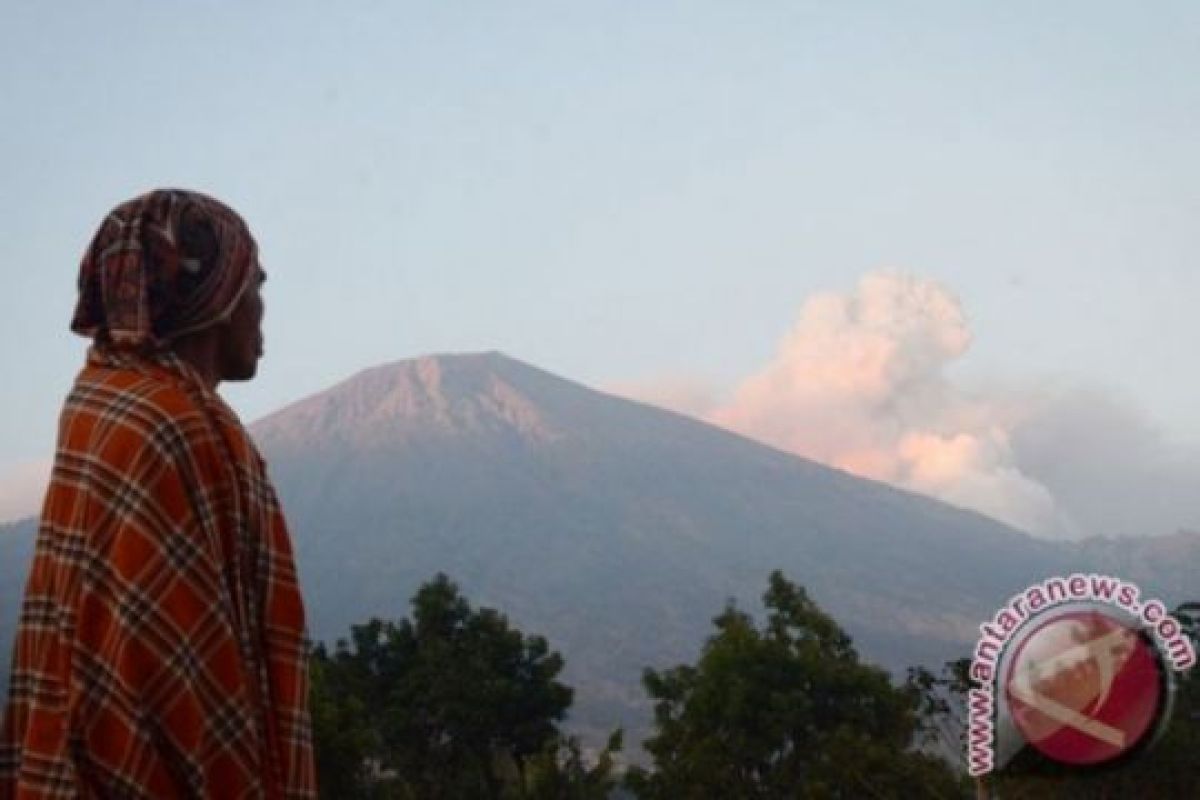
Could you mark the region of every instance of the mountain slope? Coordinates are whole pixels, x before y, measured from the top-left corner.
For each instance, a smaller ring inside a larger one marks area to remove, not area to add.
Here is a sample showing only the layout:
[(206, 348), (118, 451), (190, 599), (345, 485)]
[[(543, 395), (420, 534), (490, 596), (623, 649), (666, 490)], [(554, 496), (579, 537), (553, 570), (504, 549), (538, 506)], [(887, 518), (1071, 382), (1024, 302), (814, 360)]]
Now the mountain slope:
[[(772, 568), (803, 584), (848, 629), (865, 656), (895, 669), (967, 654), (980, 622), (1023, 586), (1054, 573), (1095, 568), (1135, 580), (1170, 603), (1194, 598), (1200, 543), (1196, 534), (1075, 545), (1041, 542), (985, 517), (808, 462), (686, 417), (591, 390), (496, 353), (421, 358), (371, 369), (253, 425), (291, 522), (314, 638), (330, 641), (371, 615), (400, 617), (417, 587), (440, 570), (454, 578), (474, 604), (498, 607), (526, 632), (542, 633), (567, 657), (567, 680), (578, 688), (573, 724), (588, 735), (625, 724), (637, 736), (650, 715), (639, 682), (642, 669), (692, 660), (710, 630), (710, 620), (730, 597), (754, 611)], [(7, 574), (27, 553), (32, 527), (0, 530), (0, 645), (6, 652), (15, 610), (10, 599), (24, 582)]]
[(36, 528), (36, 522), (30, 519), (8, 524), (0, 525), (0, 702), (7, 696), (9, 675), (11, 665), (12, 641), (19, 615), (19, 608), (32, 557)]
[[(369, 614), (399, 616), (417, 585), (439, 571), (448, 572), (476, 602), (498, 606), (528, 630), (544, 633), (567, 656), (569, 676), (579, 687), (577, 717), (589, 729), (631, 722), (646, 711), (638, 681), (642, 669), (692, 658), (708, 632), (709, 620), (731, 596), (754, 608), (773, 567), (800, 582), (849, 629), (868, 656), (896, 668), (965, 653), (980, 621), (1022, 586), (1047, 574), (1080, 567), (1076, 548), (1038, 541), (987, 518), (814, 464), (676, 414), (596, 392), (498, 353), (422, 358), (372, 369), (254, 425), (292, 521), (316, 637), (336, 637)], [(1112, 563), (1124, 545), (1091, 554)], [(1189, 539), (1184, 548), (1195, 564), (1196, 542)]]

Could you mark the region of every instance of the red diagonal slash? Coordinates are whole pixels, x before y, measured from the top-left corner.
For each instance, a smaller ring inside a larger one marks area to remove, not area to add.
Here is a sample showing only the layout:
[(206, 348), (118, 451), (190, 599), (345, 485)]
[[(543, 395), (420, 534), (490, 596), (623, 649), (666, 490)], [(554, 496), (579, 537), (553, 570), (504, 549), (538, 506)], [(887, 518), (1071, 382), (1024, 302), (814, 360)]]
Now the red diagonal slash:
[(1074, 646), (1040, 662), (1030, 662), (1026, 668), (1011, 681), (1009, 689), (1021, 701), (1059, 723), (1070, 727), (1118, 748), (1124, 748), (1126, 736), (1123, 731), (1091, 718), (1040, 693), (1030, 684), (1030, 676), (1036, 674), (1054, 674), (1063, 669), (1087, 660), (1095, 659), (1100, 670), (1103, 689), (1095, 707), (1099, 707), (1110, 691), (1114, 671), (1113, 654), (1125, 649), (1135, 634), (1125, 629), (1118, 629), (1096, 639)]

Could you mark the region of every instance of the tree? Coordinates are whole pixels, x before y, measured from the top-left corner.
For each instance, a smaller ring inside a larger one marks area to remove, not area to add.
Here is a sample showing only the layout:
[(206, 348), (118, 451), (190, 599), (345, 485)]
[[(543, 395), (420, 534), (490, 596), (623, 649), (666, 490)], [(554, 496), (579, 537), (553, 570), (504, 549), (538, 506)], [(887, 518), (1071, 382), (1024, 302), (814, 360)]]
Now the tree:
[(849, 636), (799, 588), (775, 571), (763, 600), (768, 612), (766, 626), (759, 630), (752, 619), (731, 604), (714, 621), (716, 632), (707, 642), (697, 665), (682, 665), (661, 673), (647, 669), (643, 683), (655, 702), (655, 735), (644, 744), (653, 759), (653, 770), (632, 769), (628, 786), (641, 798), (827, 798), (960, 797), (965, 787), (938, 759), (913, 750), (919, 694), (910, 688), (894, 688), (884, 670), (860, 663)]
[(907, 689), (917, 697), (917, 741), (924, 750), (942, 757), (960, 772), (967, 771), (967, 746), (969, 731), (969, 717), (968, 698), (972, 684), (970, 674), (971, 658), (962, 658), (945, 663), (940, 673), (936, 674), (923, 667), (910, 668), (908, 672)]
[(606, 747), (590, 766), (577, 737), (567, 737), (556, 741), (528, 763), (522, 784), (505, 795), (522, 800), (609, 800), (620, 783), (615, 772), (615, 757), (622, 747), (622, 733), (618, 731), (611, 735)]
[(604, 751), (601, 763), (591, 770), (583, 766), (577, 741), (565, 738), (557, 728), (572, 700), (572, 690), (557, 680), (564, 663), (541, 636), (527, 636), (510, 627), (505, 617), (492, 609), (474, 610), (447, 576), (439, 575), (421, 588), (412, 600), (413, 618), (395, 623), (375, 619), (352, 628), (350, 641), (339, 641), (331, 655), (321, 646), (314, 651), (313, 710), (322, 795), (333, 797), (534, 797), (544, 783), (573, 779), (572, 787), (608, 782), (614, 748)]
[(371, 780), (368, 764), (370, 756), (378, 751), (379, 739), (372, 726), (366, 705), (348, 671), (344, 670), (331, 658), (323, 645), (317, 645), (310, 660), (311, 699), (310, 703), (315, 744), (316, 766), (321, 796), (343, 798), (368, 797)]

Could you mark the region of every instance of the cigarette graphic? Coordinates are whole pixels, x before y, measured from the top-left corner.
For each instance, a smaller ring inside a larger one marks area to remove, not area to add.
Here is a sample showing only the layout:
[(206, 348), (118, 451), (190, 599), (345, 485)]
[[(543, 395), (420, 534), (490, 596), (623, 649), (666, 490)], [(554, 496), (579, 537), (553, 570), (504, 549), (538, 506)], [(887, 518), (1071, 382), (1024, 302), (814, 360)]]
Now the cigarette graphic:
[(1031, 676), (1042, 674), (1052, 675), (1088, 660), (1095, 660), (1100, 672), (1102, 691), (1095, 705), (1098, 710), (1108, 695), (1114, 675), (1114, 655), (1127, 655), (1135, 634), (1125, 629), (1119, 629), (1091, 641), (1074, 646), (1042, 661), (1031, 663), (1014, 678), (1009, 689), (1019, 700), (1057, 722), (1118, 748), (1124, 747), (1126, 738), (1124, 732), (1084, 715), (1038, 692), (1031, 684)]

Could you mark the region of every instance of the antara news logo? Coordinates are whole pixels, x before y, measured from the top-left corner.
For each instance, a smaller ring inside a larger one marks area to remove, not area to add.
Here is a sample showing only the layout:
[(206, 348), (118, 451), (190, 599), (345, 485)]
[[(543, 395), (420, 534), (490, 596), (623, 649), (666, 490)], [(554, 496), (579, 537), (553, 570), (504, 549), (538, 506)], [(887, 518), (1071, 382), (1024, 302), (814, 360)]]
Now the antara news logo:
[(1142, 751), (1163, 731), (1169, 719), (1175, 673), (1190, 669), (1197, 659), (1191, 637), (1158, 599), (1143, 601), (1137, 585), (1105, 575), (1074, 574), (1064, 577), (1052, 577), (1017, 594), (986, 623), (982, 624), (970, 669), (971, 687), (968, 703), (968, 768), (972, 777), (990, 773), (1027, 744), (1052, 760), (1081, 768), (1109, 764)]

